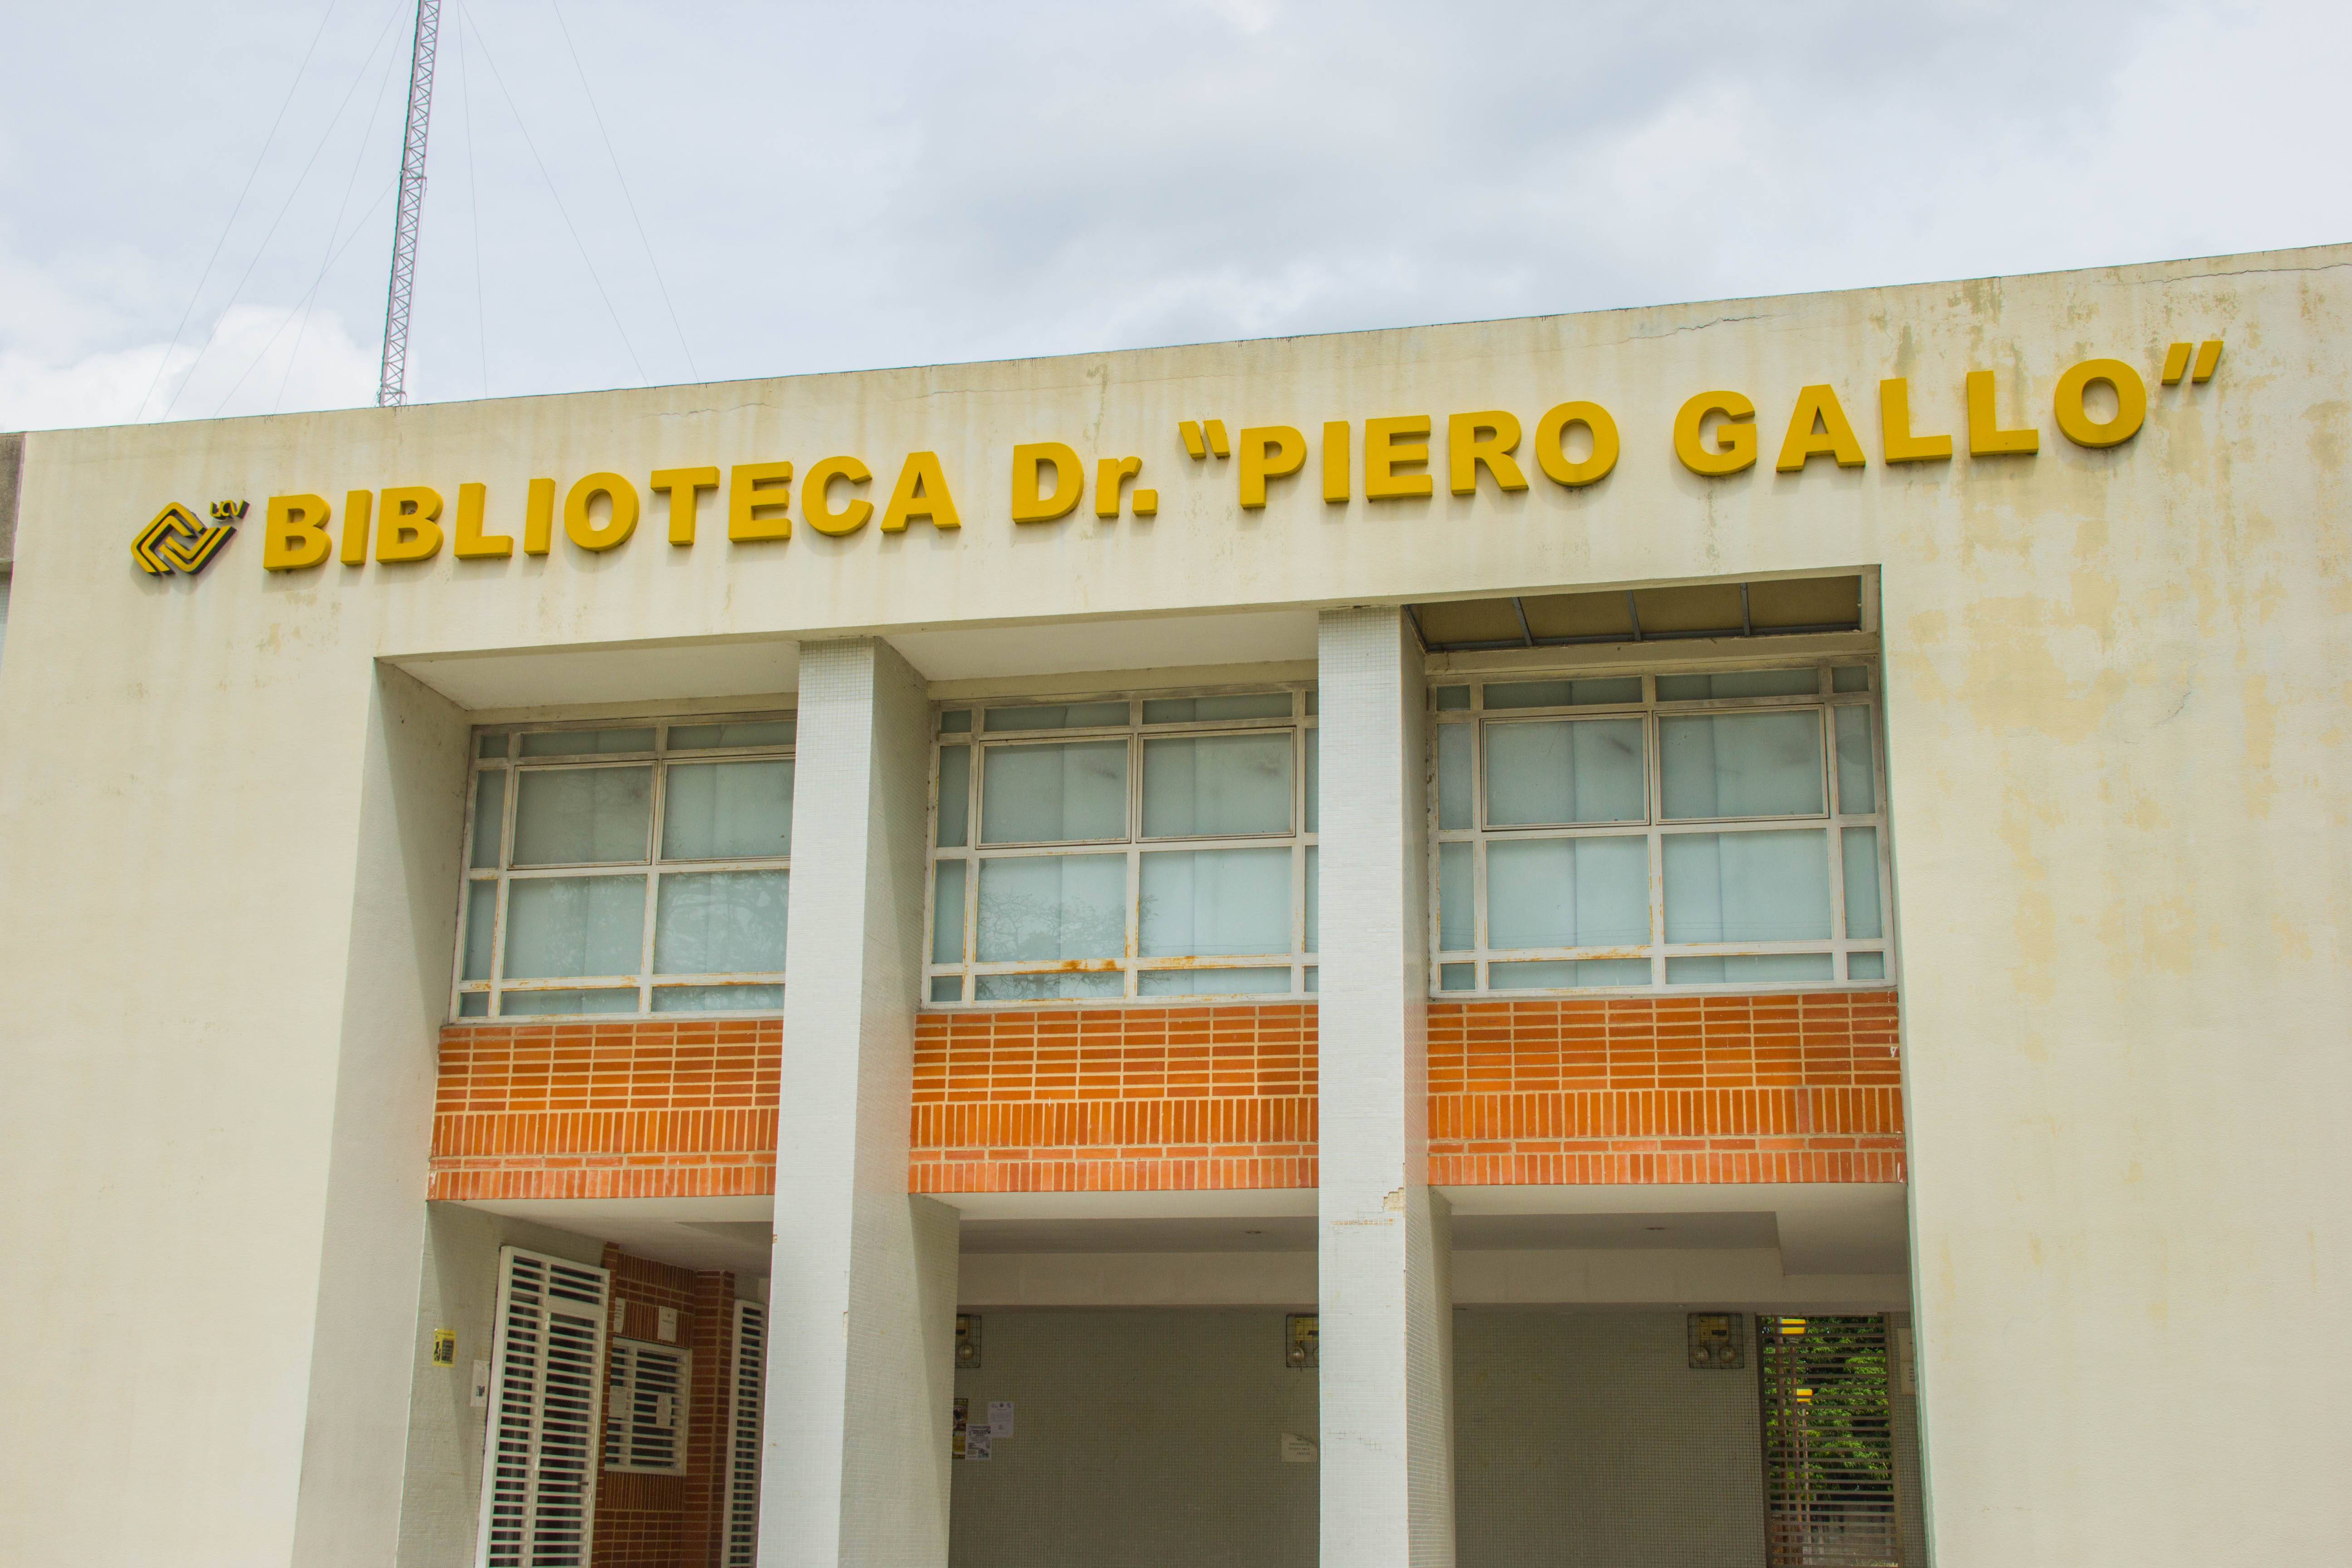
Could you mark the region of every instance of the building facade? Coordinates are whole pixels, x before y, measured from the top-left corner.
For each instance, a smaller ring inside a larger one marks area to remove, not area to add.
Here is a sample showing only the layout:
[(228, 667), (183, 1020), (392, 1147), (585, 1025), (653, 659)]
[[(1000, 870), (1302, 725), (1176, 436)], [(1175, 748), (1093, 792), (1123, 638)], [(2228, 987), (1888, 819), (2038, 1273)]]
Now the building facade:
[(23, 1335), (5, 1372), (0, 1523), (26, 1563), (718, 1564), (2162, 1563), (2326, 1560), (2352, 1542), (2345, 1421), (2347, 994), (2352, 250), (2335, 248), (1994, 280), (1031, 361), (16, 437), (0, 693), (6, 1253)]

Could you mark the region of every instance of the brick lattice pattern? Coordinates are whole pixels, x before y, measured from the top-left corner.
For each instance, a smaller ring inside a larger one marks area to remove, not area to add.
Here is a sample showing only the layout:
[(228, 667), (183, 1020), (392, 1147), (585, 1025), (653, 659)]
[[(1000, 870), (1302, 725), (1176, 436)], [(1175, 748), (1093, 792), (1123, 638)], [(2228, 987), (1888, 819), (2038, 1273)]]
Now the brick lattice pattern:
[(428, 1196), (436, 1199), (644, 1197), (760, 1195), (773, 1193), (782, 1020), (772, 1018), (671, 1022), (656, 1018), (538, 1025), (451, 1025), (442, 1030)]
[(1060, 1009), (924, 1015), (917, 1031), (909, 1185), (917, 1193), (1129, 1191), (1313, 1187), (1317, 1180), (1317, 1009), (1311, 1002), (1211, 1007)]
[(1905, 1170), (1895, 995), (1889, 992), (1433, 1003), (1429, 1014), (1430, 1182), (1445, 1184), (1901, 1182)]

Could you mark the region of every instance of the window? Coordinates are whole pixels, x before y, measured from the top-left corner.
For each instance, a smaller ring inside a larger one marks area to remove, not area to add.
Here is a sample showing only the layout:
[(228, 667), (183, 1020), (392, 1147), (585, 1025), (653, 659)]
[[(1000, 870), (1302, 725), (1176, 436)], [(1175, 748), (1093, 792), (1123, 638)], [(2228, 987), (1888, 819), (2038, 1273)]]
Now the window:
[(685, 1475), (687, 1468), (687, 1398), (691, 1378), (691, 1352), (684, 1349), (651, 1342), (615, 1338), (611, 1342), (603, 1468), (607, 1471)]
[(948, 707), (939, 714), (928, 999), (934, 1003), (1297, 994), (1316, 990), (1316, 734), (1312, 688)]
[(635, 723), (483, 729), (476, 733), (454, 1012), (459, 1017), (563, 1015), (779, 1011), (782, 1004), (795, 721), (786, 713)]
[(1493, 680), (1433, 688), (1433, 983), (1441, 993), (1856, 984), (1891, 979), (1884, 798), (1871, 669), (1853, 664), (1741, 671)]

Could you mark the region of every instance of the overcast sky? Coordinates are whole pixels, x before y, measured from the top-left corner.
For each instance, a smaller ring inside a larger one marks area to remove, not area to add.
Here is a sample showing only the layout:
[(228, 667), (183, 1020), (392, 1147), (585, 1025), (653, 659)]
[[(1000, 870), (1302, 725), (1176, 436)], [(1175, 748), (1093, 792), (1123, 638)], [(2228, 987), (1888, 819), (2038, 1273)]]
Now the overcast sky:
[[(1913, 4), (1303, 5), (1276, 0), (1003, 5), (618, 5), (597, 0), (445, 0), (408, 381), (416, 402), (1057, 353), (1956, 278), (2309, 245), (2352, 238), (2341, 117), (2352, 5), (1915, 0)], [(11, 18), (11, 83), (0, 114), (0, 429), (365, 405), (374, 398), (415, 0), (153, 3), (31, 7)]]

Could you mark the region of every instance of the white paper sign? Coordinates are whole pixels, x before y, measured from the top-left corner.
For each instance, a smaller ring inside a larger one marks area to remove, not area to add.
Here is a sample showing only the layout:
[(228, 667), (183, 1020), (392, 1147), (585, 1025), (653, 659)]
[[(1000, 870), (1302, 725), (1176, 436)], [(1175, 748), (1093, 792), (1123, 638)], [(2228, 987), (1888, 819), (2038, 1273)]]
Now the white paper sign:
[(473, 1362), (470, 1401), (472, 1407), (479, 1409), (487, 1406), (489, 1380), (489, 1366), (487, 1361), (478, 1359)]
[(1318, 1449), (1316, 1442), (1301, 1436), (1286, 1432), (1281, 1436), (1281, 1458), (1285, 1464), (1317, 1464), (1318, 1458)]
[(675, 1343), (677, 1340), (678, 1312), (675, 1308), (664, 1307), (658, 1309), (658, 1320), (657, 1337), (664, 1342)]
[(983, 1424), (967, 1425), (965, 1438), (965, 1458), (969, 1460), (982, 1461), (991, 1460), (992, 1431), (990, 1426)]
[(992, 1437), (1008, 1437), (1013, 1435), (1015, 1416), (1013, 1402), (991, 1400), (987, 1406), (989, 1430)]

